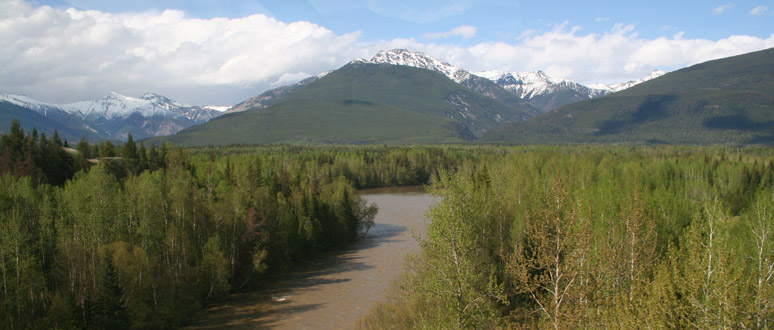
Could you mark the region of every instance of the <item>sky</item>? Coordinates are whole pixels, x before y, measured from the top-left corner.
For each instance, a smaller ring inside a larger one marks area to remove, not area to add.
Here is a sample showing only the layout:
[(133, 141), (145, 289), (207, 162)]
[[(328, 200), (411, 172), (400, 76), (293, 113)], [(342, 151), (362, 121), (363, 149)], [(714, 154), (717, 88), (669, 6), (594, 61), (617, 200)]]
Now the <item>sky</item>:
[(774, 47), (774, 0), (726, 1), (701, 0), (597, 1), (412, 0), (121, 0), (0, 0), (0, 93), (21, 94), (50, 103), (66, 103), (101, 97), (111, 92), (138, 97), (147, 92), (158, 93), (184, 103), (199, 105), (233, 105), (269, 89), (296, 82), (309, 76), (336, 69), (357, 58), (371, 58), (378, 50), (400, 48), (419, 51), (471, 71), (497, 70), (516, 72), (542, 70), (552, 76), (586, 84), (623, 82), (645, 76), (657, 69), (670, 71), (701, 62)]

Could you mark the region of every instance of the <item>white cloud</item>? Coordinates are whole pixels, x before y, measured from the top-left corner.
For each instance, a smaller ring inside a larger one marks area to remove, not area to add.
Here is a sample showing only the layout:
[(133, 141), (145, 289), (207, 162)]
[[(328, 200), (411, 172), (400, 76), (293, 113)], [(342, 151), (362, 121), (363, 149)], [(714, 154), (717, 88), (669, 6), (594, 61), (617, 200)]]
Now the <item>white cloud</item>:
[(0, 1), (0, 38), (0, 88), (5, 92), (20, 92), (49, 101), (68, 101), (101, 96), (111, 90), (132, 95), (139, 95), (148, 90), (163, 93), (168, 90), (186, 91), (177, 96), (169, 95), (190, 103), (214, 103), (235, 101), (222, 99), (203, 100), (212, 86), (240, 88), (246, 93), (260, 92), (287, 72), (319, 72), (342, 64), (362, 54), (358, 52), (359, 33), (338, 35), (323, 27), (307, 22), (284, 23), (263, 15), (255, 15), (237, 19), (216, 18), (207, 20), (186, 18), (183, 12), (171, 10), (136, 14), (111, 14), (94, 11), (58, 10), (47, 7), (34, 8), (20, 0)]
[(598, 22), (602, 22), (609, 21), (610, 19), (610, 17), (598, 17), (593, 21)]
[(437, 39), (441, 39), (453, 37), (459, 37), (464, 40), (469, 39), (475, 36), (477, 32), (477, 27), (467, 25), (463, 25), (446, 32), (436, 33), (427, 33), (423, 35), (426, 39), (430, 39), (432, 40)]
[[(564, 23), (548, 31), (528, 31), (512, 42), (484, 42), (465, 47), (437, 40), (429, 43), (411, 39), (397, 39), (365, 43), (358, 33), (339, 35), (323, 27), (307, 22), (284, 23), (260, 14), (237, 19), (190, 19), (179, 11), (154, 12), (116, 15), (94, 11), (58, 10), (46, 7), (34, 8), (20, 0), (0, 0), (0, 85), (0, 92), (24, 94), (48, 102), (68, 102), (100, 97), (110, 91), (137, 96), (147, 91), (157, 92), (189, 104), (234, 104), (274, 86), (297, 81), (309, 75), (337, 68), (355, 58), (370, 57), (380, 49), (403, 48), (424, 52), (455, 65), (475, 71), (492, 69), (514, 71), (544, 70), (550, 74), (584, 83), (625, 81), (643, 76), (655, 69), (670, 70), (713, 59), (774, 47), (774, 34), (765, 39), (749, 36), (732, 36), (721, 40), (687, 39), (681, 34), (653, 39), (641, 38), (633, 25), (618, 25), (603, 34), (581, 33), (581, 28)], [(448, 32), (460, 37), (475, 36), (475, 29), (460, 27)]]
[(435, 56), (449, 63), (475, 71), (489, 70), (520, 71), (542, 70), (552, 75), (584, 83), (600, 82), (605, 83), (625, 81), (646, 75), (656, 69), (672, 70), (706, 61), (774, 47), (774, 34), (765, 39), (749, 36), (733, 36), (715, 41), (704, 39), (685, 39), (683, 33), (677, 33), (671, 37), (648, 39), (639, 36), (633, 25), (618, 25), (608, 32), (601, 34), (581, 34), (579, 28), (563, 24), (547, 32), (533, 32), (522, 37), (517, 43), (495, 42), (480, 43), (467, 48), (452, 45), (424, 44), (411, 40), (385, 43), (382, 48), (400, 47), (418, 50)]
[(717, 14), (718, 15), (722, 14), (728, 10), (734, 7), (736, 5), (733, 3), (729, 2), (718, 6), (713, 9), (713, 13)]
[(757, 6), (750, 11), (749, 14), (753, 16), (761, 16), (766, 14), (769, 8), (766, 6)]

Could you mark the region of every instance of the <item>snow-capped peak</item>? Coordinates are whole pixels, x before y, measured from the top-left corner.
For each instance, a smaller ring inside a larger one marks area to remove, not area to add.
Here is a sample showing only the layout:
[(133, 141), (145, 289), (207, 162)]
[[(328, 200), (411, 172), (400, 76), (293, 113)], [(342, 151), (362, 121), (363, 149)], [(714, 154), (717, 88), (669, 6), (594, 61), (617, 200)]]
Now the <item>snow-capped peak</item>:
[(145, 93), (141, 98), (141, 99), (149, 101), (152, 105), (163, 108), (167, 110), (173, 110), (177, 108), (191, 107), (191, 105), (186, 104), (175, 101), (161, 95), (153, 93)]
[(369, 60), (362, 59), (357, 59), (349, 63), (358, 63), (385, 64), (407, 66), (430, 70), (442, 73), (454, 81), (459, 83), (470, 77), (470, 73), (463, 69), (452, 65), (420, 52), (412, 52), (405, 49), (395, 49), (391, 50), (384, 50), (380, 51), (373, 57)]
[(473, 73), (478, 76), (492, 81), (522, 98), (527, 99), (540, 95), (552, 92), (559, 88), (566, 87), (576, 89), (581, 85), (564, 79), (552, 77), (542, 71), (518, 72), (512, 72), (492, 70), (488, 71), (478, 72)]
[(61, 105), (61, 108), (65, 111), (77, 115), (83, 118), (95, 116), (110, 119), (118, 117), (126, 117), (134, 113), (139, 113), (145, 117), (158, 116), (156, 115), (169, 116), (170, 106), (164, 104), (159, 99), (153, 98), (151, 100), (126, 96), (115, 92), (111, 92), (100, 99), (88, 101), (84, 101)]
[(666, 74), (666, 72), (659, 70), (655, 70), (646, 76), (638, 79), (629, 81), (624, 83), (604, 84), (591, 84), (587, 87), (603, 90), (610, 92), (617, 92), (634, 86), (639, 84), (662, 76)]
[(45, 115), (48, 110), (54, 109), (58, 109), (58, 105), (43, 102), (30, 98), (24, 95), (20, 95), (6, 94), (0, 93), (0, 101), (5, 101), (10, 103), (21, 107), (30, 109), (42, 114)]

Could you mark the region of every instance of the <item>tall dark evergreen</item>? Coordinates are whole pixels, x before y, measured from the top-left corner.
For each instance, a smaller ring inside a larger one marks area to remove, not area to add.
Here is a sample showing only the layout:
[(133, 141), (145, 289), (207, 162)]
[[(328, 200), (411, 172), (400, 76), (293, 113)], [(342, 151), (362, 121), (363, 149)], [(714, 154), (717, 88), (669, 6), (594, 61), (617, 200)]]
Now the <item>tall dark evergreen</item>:
[(85, 138), (86, 137), (81, 137), (81, 138), (76, 146), (76, 150), (81, 154), (84, 159), (91, 159), (96, 157), (93, 153), (91, 145)]
[(132, 326), (127, 309), (124, 302), (124, 291), (120, 285), (118, 276), (112, 261), (112, 257), (106, 257), (103, 262), (104, 267), (97, 300), (93, 306), (93, 328), (98, 329), (128, 329)]

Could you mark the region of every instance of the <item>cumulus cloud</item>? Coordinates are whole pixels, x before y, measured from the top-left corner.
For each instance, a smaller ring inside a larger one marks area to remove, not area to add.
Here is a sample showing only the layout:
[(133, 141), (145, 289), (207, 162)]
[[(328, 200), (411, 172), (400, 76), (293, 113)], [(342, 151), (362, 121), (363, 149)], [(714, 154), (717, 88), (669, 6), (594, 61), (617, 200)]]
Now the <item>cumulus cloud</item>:
[[(679, 33), (671, 37), (649, 39), (638, 36), (635, 26), (617, 25), (606, 33), (582, 33), (580, 28), (566, 23), (547, 31), (529, 31), (513, 42), (484, 42), (465, 47), (434, 39), (430, 43), (411, 39), (398, 39), (364, 42), (359, 33), (339, 35), (321, 26), (307, 22), (285, 23), (263, 15), (234, 18), (193, 19), (178, 11), (114, 14), (95, 11), (61, 10), (46, 7), (34, 8), (22, 0), (2, 0), (0, 7), (0, 92), (24, 94), (48, 102), (69, 102), (99, 97), (111, 91), (138, 96), (147, 91), (157, 92), (190, 104), (234, 104), (276, 86), (297, 81), (310, 75), (337, 68), (358, 57), (370, 57), (381, 49), (404, 48), (427, 53), (449, 63), (474, 71), (494, 69), (513, 71), (543, 70), (553, 75), (585, 83), (624, 81), (644, 76), (654, 69), (670, 70), (713, 59), (774, 47), (774, 34), (765, 39), (748, 36), (732, 36), (721, 40), (687, 39)], [(471, 37), (476, 34), (475, 28), (462, 26), (448, 32), (450, 36)]]
[(449, 63), (475, 71), (491, 70), (520, 71), (543, 70), (551, 75), (585, 83), (608, 83), (626, 81), (644, 76), (656, 69), (672, 70), (706, 61), (774, 47), (774, 34), (765, 39), (749, 36), (733, 36), (715, 41), (704, 39), (685, 39), (681, 32), (669, 37), (650, 39), (640, 37), (633, 25), (616, 25), (611, 31), (601, 34), (581, 34), (581, 29), (565, 23), (545, 32), (534, 32), (524, 35), (517, 43), (495, 42), (486, 42), (467, 47), (438, 44), (424, 44), (410, 39), (387, 42), (382, 47), (397, 47), (419, 50), (437, 57)]
[(714, 13), (718, 15), (725, 13), (728, 10), (734, 7), (735, 4), (730, 2), (718, 6), (713, 9), (713, 13)]
[(341, 64), (362, 54), (357, 52), (358, 33), (338, 35), (323, 27), (307, 22), (284, 23), (263, 15), (254, 15), (237, 19), (216, 18), (207, 20), (186, 18), (183, 12), (172, 10), (134, 14), (111, 14), (95, 11), (59, 10), (48, 7), (34, 8), (20, 0), (11, 0), (0, 3), (0, 50), (0, 88), (32, 94), (36, 91), (46, 91), (51, 101), (71, 101), (63, 99), (92, 97), (120, 87), (119, 92), (136, 95), (154, 87), (159, 92), (190, 86), (193, 92), (185, 96), (193, 99), (183, 101), (210, 103), (197, 99), (210, 86), (230, 86), (247, 89), (253, 86), (264, 87), (288, 72), (318, 72)]
[(446, 32), (436, 33), (427, 33), (423, 35), (426, 39), (432, 39), (430, 40), (439, 39), (443, 39), (453, 37), (459, 37), (464, 40), (469, 39), (475, 36), (477, 32), (477, 28), (473, 26), (467, 25), (463, 25)]
[(753, 16), (761, 16), (766, 14), (769, 8), (766, 6), (757, 6), (750, 11), (749, 14)]

